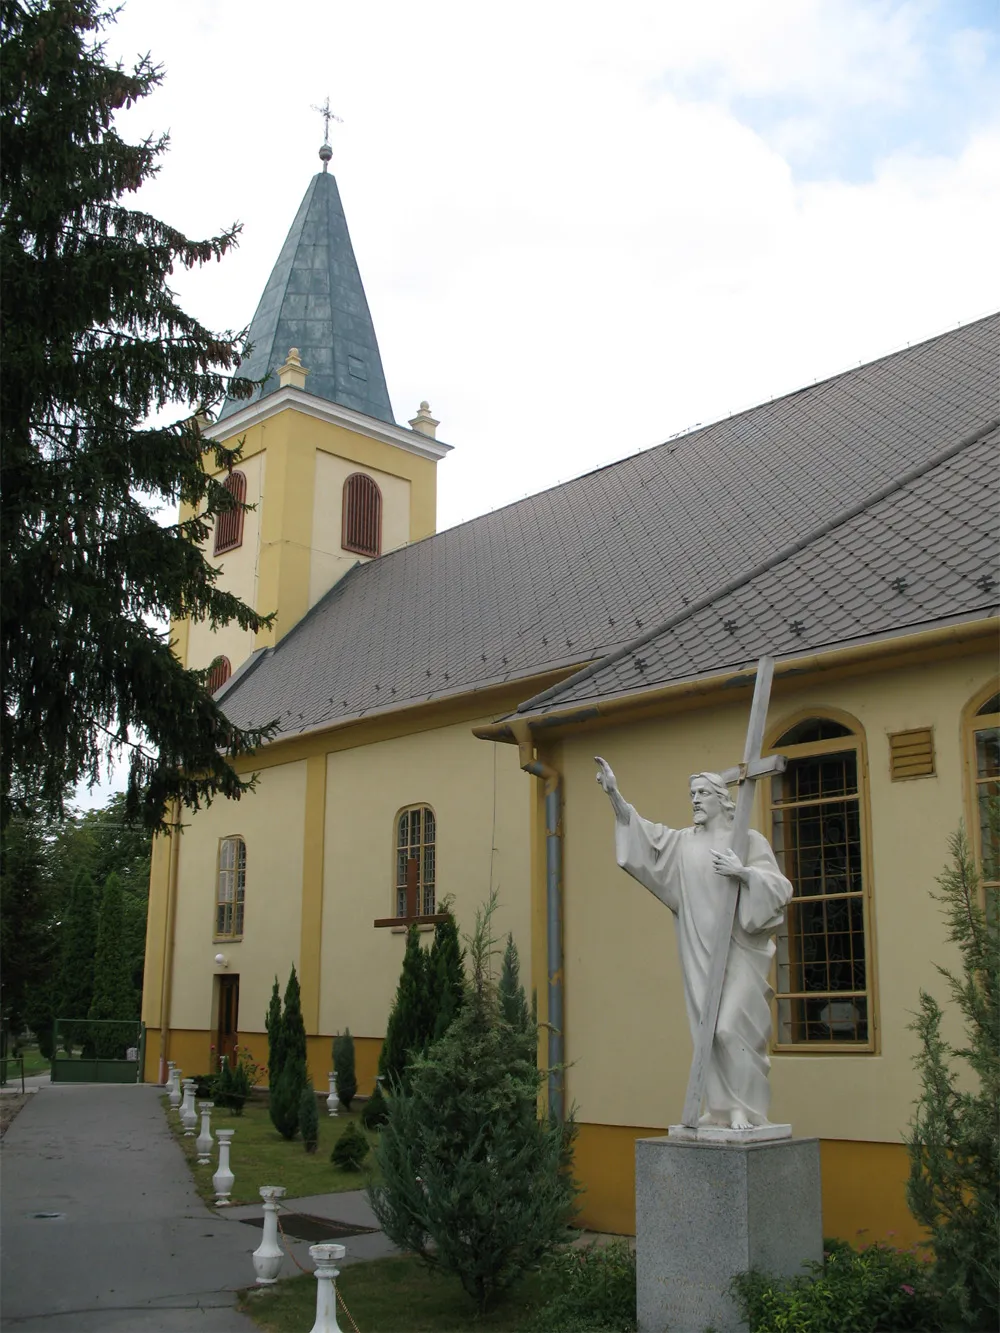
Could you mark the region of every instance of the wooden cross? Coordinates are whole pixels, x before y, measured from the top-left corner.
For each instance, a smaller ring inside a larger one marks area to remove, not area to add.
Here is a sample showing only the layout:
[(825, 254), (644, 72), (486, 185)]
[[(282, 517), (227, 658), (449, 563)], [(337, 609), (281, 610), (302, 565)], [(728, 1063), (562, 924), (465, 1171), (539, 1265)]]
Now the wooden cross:
[[(706, 997), (696, 1037), (694, 1053), (681, 1122), (688, 1127), (697, 1128), (699, 1120), (720, 1005), (732, 931), (738, 903), (740, 884), (737, 878), (726, 878), (724, 906), (720, 914), (710, 964)], [(743, 762), (720, 775), (727, 784), (739, 783), (729, 848), (745, 863), (755, 782), (764, 777), (785, 772), (787, 758), (778, 754), (763, 759), (760, 752), (766, 720), (774, 665), (773, 658), (765, 656), (759, 660)]]

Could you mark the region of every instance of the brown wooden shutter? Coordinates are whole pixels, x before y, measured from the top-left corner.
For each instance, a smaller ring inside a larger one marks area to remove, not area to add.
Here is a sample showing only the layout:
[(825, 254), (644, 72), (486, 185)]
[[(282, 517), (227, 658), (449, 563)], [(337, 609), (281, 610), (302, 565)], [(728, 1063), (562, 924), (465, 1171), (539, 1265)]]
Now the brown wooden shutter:
[[(242, 543), (244, 512), (242, 508), (236, 508), (216, 515), (214, 555), (220, 554), (239, 547)], [(245, 503), (247, 485), (245, 474), (237, 470), (228, 475), (223, 484), (240, 506)]]
[(931, 728), (920, 728), (889, 734), (890, 762), (891, 779), (894, 781), (935, 775), (935, 762), (933, 732)]
[(380, 490), (376, 482), (366, 474), (357, 473), (348, 478), (344, 486), (342, 544), (345, 549), (374, 558), (380, 554), (381, 540), (381, 515), (382, 499)]

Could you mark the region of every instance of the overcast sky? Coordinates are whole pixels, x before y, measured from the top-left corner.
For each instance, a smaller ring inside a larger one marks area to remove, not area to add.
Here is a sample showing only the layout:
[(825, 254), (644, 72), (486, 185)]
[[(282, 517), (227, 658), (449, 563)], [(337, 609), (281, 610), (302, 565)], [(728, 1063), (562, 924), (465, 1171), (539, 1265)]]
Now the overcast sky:
[(107, 48), (127, 62), (148, 51), (165, 69), (163, 87), (121, 118), (131, 138), (170, 132), (171, 146), (139, 204), (197, 237), (243, 222), (241, 248), (221, 264), (176, 279), (186, 307), (218, 329), (247, 326), (311, 176), (318, 169), (323, 120), (311, 108), (327, 96), (343, 123), (332, 125), (333, 162), (377, 333), (396, 420), (404, 424), (426, 397), (453, 452), (439, 467), (439, 527), (446, 527), (718, 418), (978, 317), (1000, 305), (996, 238), (1000, 213), (1000, 64), (995, 0), (503, 0), (299, 0), (286, 6), (258, 0), (127, 0)]
[(999, 304), (996, 238), (1000, 198), (1000, 112), (997, 7), (991, 0), (726, 0), (480, 1), (300, 0), (286, 7), (256, 0), (128, 0), (107, 43), (123, 59), (148, 50), (165, 68), (164, 86), (123, 119), (130, 135), (170, 131), (171, 147), (141, 203), (194, 236), (211, 233), (238, 218), (245, 226), (237, 254), (177, 283), (189, 308), (219, 328), (248, 325), (317, 161), (323, 121), (310, 107), (328, 97), (344, 124), (332, 126), (333, 162), (375, 324), (396, 419), (404, 424), (426, 397), (453, 452), (439, 467), (439, 525), (448, 526), (704, 423), (982, 315)]

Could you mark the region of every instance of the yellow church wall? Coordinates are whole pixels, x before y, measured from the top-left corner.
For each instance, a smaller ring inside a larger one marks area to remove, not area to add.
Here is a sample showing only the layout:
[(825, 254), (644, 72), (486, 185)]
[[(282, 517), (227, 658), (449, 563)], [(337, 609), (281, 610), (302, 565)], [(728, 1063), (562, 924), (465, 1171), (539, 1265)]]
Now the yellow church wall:
[[(947, 660), (914, 662), (891, 672), (810, 682), (777, 678), (769, 714), (772, 731), (787, 719), (830, 706), (854, 716), (865, 730), (869, 760), (874, 976), (877, 989), (878, 1047), (876, 1053), (797, 1053), (772, 1055), (772, 1118), (791, 1121), (797, 1135), (899, 1144), (918, 1085), (911, 1065), (916, 1043), (907, 1028), (921, 985), (944, 998), (935, 964), (954, 960), (944, 941), (941, 916), (928, 891), (947, 858), (947, 837), (963, 816), (960, 719), (964, 704), (995, 672), (993, 653), (984, 647)], [(567, 1096), (582, 1122), (612, 1125), (648, 1125), (680, 1113), (691, 1053), (673, 925), (660, 903), (617, 868), (614, 857), (613, 816), (594, 778), (593, 753), (602, 753), (616, 771), (623, 794), (649, 817), (677, 825), (690, 823), (686, 777), (695, 770), (724, 768), (741, 757), (748, 702), (742, 697), (634, 723), (623, 722), (576, 732), (545, 748), (544, 757), (563, 769), (565, 787), (565, 945)], [(934, 727), (936, 776), (900, 782), (889, 780), (888, 733), (920, 726)]]
[(342, 547), (343, 488), (348, 476), (361, 471), (372, 477), (379, 486), (382, 496), (382, 552), (386, 553), (409, 543), (410, 528), (410, 492), (413, 484), (407, 479), (370, 467), (361, 467), (356, 461), (340, 458), (321, 450), (316, 453), (312, 530), (313, 539), (308, 602), (310, 608), (356, 563), (367, 559)]
[[(324, 895), (319, 1027), (328, 1034), (349, 1026), (355, 1037), (382, 1037), (405, 948), (405, 931), (373, 927), (373, 920), (395, 915), (394, 872), (396, 815), (407, 805), (429, 805), (436, 815), (436, 890), (439, 902), (451, 894), (461, 931), (472, 927), (476, 908), (487, 898), (491, 882), (499, 891), (499, 905), (492, 929), (500, 940), (512, 930), (528, 974), (531, 945), (529, 865), (529, 789), (512, 747), (493, 747), (473, 738), (468, 724), (457, 724), (330, 754), (327, 761)], [(428, 926), (424, 941), (428, 946), (432, 937)]]
[[(258, 572), (267, 454), (262, 450), (239, 462), (239, 469), (245, 474), (247, 482), (247, 502), (256, 505), (255, 509), (244, 514), (243, 540), (239, 547), (219, 556), (213, 554), (214, 536), (210, 535), (205, 553), (210, 565), (223, 571), (219, 585), (256, 609), (263, 609), (258, 602)], [(234, 673), (253, 651), (255, 637), (252, 631), (242, 629), (234, 621), (213, 631), (208, 621), (188, 621), (185, 664), (193, 668), (208, 667), (220, 654), (228, 657)], [(216, 479), (222, 479), (225, 474), (219, 473)]]
[[(224, 973), (213, 961), (222, 952), (229, 962), (224, 974), (240, 976), (239, 1023), (240, 1033), (261, 1031), (276, 971), (283, 988), (291, 966), (300, 962), (303, 865), (303, 829), (306, 789), (306, 764), (301, 761), (261, 772), (257, 790), (236, 803), (219, 800), (191, 817), (180, 842), (170, 1027), (171, 1060), (179, 1030), (214, 1031), (217, 1017), (214, 977)], [(246, 842), (247, 862), (244, 930), (242, 940), (220, 939), (214, 934), (217, 861), (220, 838), (239, 834)]]

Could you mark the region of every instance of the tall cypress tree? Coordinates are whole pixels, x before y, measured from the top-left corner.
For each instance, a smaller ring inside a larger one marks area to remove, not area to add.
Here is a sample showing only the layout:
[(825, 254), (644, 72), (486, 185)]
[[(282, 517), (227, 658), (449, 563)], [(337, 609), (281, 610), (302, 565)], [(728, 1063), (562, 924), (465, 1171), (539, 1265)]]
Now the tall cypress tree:
[(281, 997), (278, 979), (275, 975), (269, 1006), (265, 1019), (265, 1023), (268, 1040), (268, 1087), (274, 1087), (281, 1069), (283, 1057), (283, 1037)]
[(431, 1003), (428, 957), (422, 949), (417, 925), (410, 925), (401, 973), (380, 1056), (379, 1069), (390, 1087), (407, 1085), (406, 1069), (411, 1058), (425, 1049), (433, 1034), (434, 1015)]
[(447, 903), (441, 905), (446, 914), (446, 919), (436, 924), (434, 940), (428, 960), (428, 977), (433, 1018), (432, 1040), (438, 1040), (448, 1029), (461, 1007), (465, 989), (464, 951), (461, 947), (456, 921)]
[(293, 1138), (299, 1126), (300, 1103), (303, 1090), (308, 1084), (306, 1036), (301, 1008), (300, 988), (294, 964), (285, 991), (280, 1033), (280, 1067), (276, 1078), (269, 1077), (269, 1107), (270, 1117), (276, 1129), (287, 1139)]
[(112, 1026), (92, 1025), (92, 1038), (97, 1056), (101, 1058), (122, 1058), (134, 1034), (134, 1020), (137, 1016), (136, 994), (132, 982), (131, 971), (123, 939), (123, 909), (121, 884), (117, 874), (111, 874), (104, 885), (99, 916), (94, 972), (94, 990), (88, 1018), (96, 1020), (121, 1020)]
[(505, 1020), (518, 1032), (527, 1032), (532, 1024), (532, 1016), (520, 978), (519, 955), (511, 932), (507, 938), (498, 987), (498, 995), (502, 1014)]
[[(60, 931), (60, 953), (55, 1018), (80, 1019), (87, 1017), (94, 999), (95, 959), (97, 948), (97, 897), (94, 882), (88, 871), (83, 869), (75, 876)], [(71, 1042), (82, 1038), (86, 1025), (74, 1025), (60, 1034), (60, 1040)], [(124, 930), (121, 939), (124, 944)]]
[[(67, 788), (100, 774), (106, 745), (129, 756), (124, 816), (160, 828), (168, 801), (193, 806), (217, 794), (235, 798), (248, 787), (227, 760), (259, 745), (271, 730), (245, 731), (230, 724), (204, 687), (208, 672), (184, 669), (159, 623), (188, 616), (257, 630), (270, 621), (221, 588), (203, 550), (216, 516), (237, 502), (210, 472), (231, 469), (239, 451), (206, 444), (197, 417), (229, 392), (249, 396), (255, 383), (230, 377), (241, 361), (238, 335), (211, 331), (182, 310), (168, 284), (172, 271), (219, 260), (237, 243), (237, 226), (201, 242), (122, 202), (155, 173), (166, 137), (129, 145), (114, 127), (115, 112), (154, 91), (162, 73), (145, 57), (130, 71), (107, 61), (99, 36), (114, 15), (96, 0), (3, 0), (0, 4), (0, 307), (5, 369), (0, 384), (0, 534), (5, 587), (0, 609), (4, 740), (0, 788), (0, 823), (34, 799), (49, 815), (61, 812)], [(181, 500), (193, 516), (161, 526), (153, 511)], [(169, 406), (180, 414), (172, 423), (158, 417)]]

